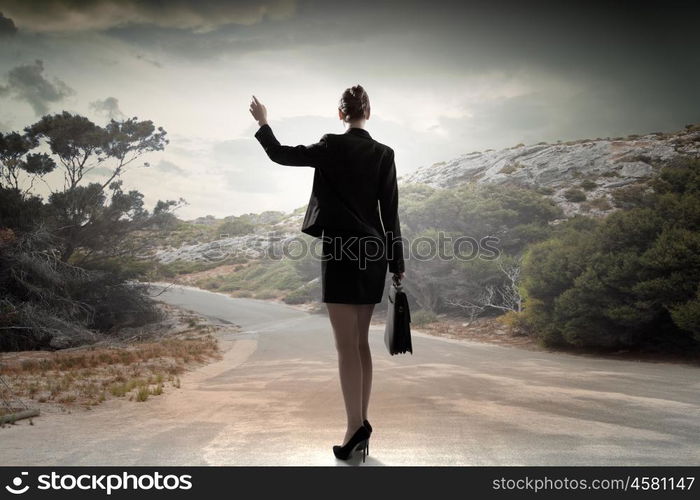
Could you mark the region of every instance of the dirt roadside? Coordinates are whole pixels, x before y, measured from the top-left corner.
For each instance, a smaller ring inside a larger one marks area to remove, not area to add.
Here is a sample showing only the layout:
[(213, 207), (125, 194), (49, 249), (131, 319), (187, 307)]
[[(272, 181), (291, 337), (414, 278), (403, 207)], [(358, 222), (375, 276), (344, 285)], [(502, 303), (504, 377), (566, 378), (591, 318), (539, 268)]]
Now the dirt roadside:
[(0, 353), (0, 374), (8, 385), (0, 384), (0, 402), (7, 401), (11, 410), (4, 404), (0, 404), (0, 416), (27, 409), (38, 409), (41, 416), (91, 410), (108, 400), (120, 400), (125, 404), (137, 404), (167, 392), (180, 390), (180, 376), (221, 358), (223, 343), (219, 340), (224, 334), (240, 332), (240, 328), (232, 324), (222, 324), (190, 311), (159, 302), (158, 306), (164, 314), (162, 320), (142, 327), (122, 329), (106, 342), (56, 351), (25, 351)]

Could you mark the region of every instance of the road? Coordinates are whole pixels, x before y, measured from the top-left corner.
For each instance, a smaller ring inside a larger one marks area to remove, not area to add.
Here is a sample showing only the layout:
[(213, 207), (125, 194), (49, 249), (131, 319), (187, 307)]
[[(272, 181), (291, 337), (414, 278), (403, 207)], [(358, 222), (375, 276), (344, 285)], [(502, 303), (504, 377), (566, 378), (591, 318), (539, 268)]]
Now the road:
[[(445, 339), (414, 333), (414, 355), (389, 356), (385, 348), (381, 329), (373, 328), (370, 335), (374, 364), (374, 385), (369, 417), (374, 429), (366, 465), (698, 465), (700, 461), (700, 368), (685, 365), (612, 360)], [(24, 421), (0, 431), (0, 465), (346, 465), (334, 457), (330, 448), (344, 437), (344, 417), (334, 344), (327, 317), (267, 301), (231, 298), (224, 295), (180, 287), (166, 291), (159, 300), (242, 326), (242, 332), (220, 338), (226, 349), (224, 358), (183, 376), (182, 387), (140, 403), (109, 400), (94, 410), (36, 418), (32, 427)]]

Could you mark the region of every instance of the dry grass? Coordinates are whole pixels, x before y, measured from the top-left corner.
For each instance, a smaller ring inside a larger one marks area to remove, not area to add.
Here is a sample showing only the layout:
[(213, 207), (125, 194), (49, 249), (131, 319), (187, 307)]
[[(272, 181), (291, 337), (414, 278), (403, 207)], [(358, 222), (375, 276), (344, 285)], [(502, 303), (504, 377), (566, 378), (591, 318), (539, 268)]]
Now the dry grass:
[(158, 342), (139, 342), (127, 348), (95, 348), (82, 352), (41, 352), (26, 359), (4, 362), (0, 372), (7, 380), (16, 395), (34, 400), (40, 403), (50, 401), (88, 406), (98, 405), (110, 397), (126, 397), (131, 400), (145, 401), (149, 394), (156, 395), (162, 394), (166, 384), (171, 387), (179, 387), (179, 377), (189, 364), (219, 357), (218, 346), (214, 337), (210, 335), (202, 338), (186, 339), (169, 339)]
[[(420, 326), (412, 325), (412, 330), (430, 335), (460, 340), (466, 340), (512, 346), (534, 350), (541, 350), (535, 339), (528, 336), (516, 333), (497, 317), (483, 317), (470, 321), (460, 318), (440, 317), (435, 321), (426, 323)], [(385, 324), (377, 319), (371, 323), (380, 326)]]
[(121, 345), (111, 346), (88, 346), (69, 350), (49, 351), (26, 351), (0, 354), (0, 373), (5, 377), (15, 396), (19, 396), (31, 407), (57, 409), (64, 411), (77, 407), (91, 408), (111, 398), (122, 398), (136, 402), (142, 402), (153, 396), (158, 396), (171, 389), (180, 387), (180, 375), (192, 366), (222, 358), (217, 339), (212, 333), (218, 327), (208, 323), (205, 319), (163, 304), (163, 308), (168, 312), (168, 319), (160, 328), (139, 336), (140, 340), (134, 342), (132, 337)]

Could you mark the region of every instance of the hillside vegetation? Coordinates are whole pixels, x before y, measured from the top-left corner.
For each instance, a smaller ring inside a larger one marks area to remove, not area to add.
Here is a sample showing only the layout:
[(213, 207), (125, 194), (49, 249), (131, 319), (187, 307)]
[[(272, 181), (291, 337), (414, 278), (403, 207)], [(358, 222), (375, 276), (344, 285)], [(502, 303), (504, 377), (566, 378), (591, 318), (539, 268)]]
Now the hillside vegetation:
[[(700, 344), (699, 334), (698, 189), (700, 127), (695, 125), (674, 133), (524, 146), (470, 154), (417, 171), (401, 181), (400, 217), (406, 244), (406, 286), (415, 319), (425, 325), (447, 316), (471, 320), (482, 317), (499, 317), (513, 332), (528, 335), (551, 347), (695, 351)], [(120, 182), (74, 186), (45, 202), (10, 185), (13, 176), (5, 176), (0, 207), (0, 285), (5, 292), (0, 303), (1, 348), (58, 347), (93, 341), (120, 326), (153, 320), (146, 292), (133, 280), (172, 280), (230, 294), (320, 307), (320, 254), (308, 251), (320, 242), (299, 231), (306, 206), (289, 213), (271, 211), (216, 219), (212, 215), (185, 222), (169, 212), (176, 202), (159, 202), (152, 214), (142, 208), (140, 192), (121, 192)], [(48, 170), (53, 158), (30, 159), (31, 146), (40, 139), (51, 142), (50, 126), (86, 125), (81, 119), (63, 115), (26, 130), (25, 167), (40, 176), (37, 160)], [(11, 141), (4, 137), (4, 169), (15, 165)], [(75, 150), (68, 148), (54, 159), (67, 169)], [(156, 134), (154, 127), (134, 128), (133, 133)]]
[[(148, 295), (146, 286), (130, 281), (149, 266), (140, 262), (135, 268), (128, 268), (139, 250), (128, 237), (132, 232), (170, 225), (174, 219), (170, 209), (177, 205), (176, 201), (158, 202), (151, 213), (143, 207), (143, 194), (135, 190), (123, 191), (120, 177), (129, 165), (145, 153), (164, 149), (166, 132), (152, 123), (131, 118), (119, 121), (112, 120), (104, 128), (79, 115), (64, 112), (45, 116), (22, 131), (0, 134), (0, 350), (58, 349), (90, 343), (103, 339), (121, 328), (146, 324), (160, 319), (159, 311)], [(64, 185), (52, 191), (46, 200), (36, 194), (33, 187), (54, 170), (63, 173)], [(101, 181), (87, 182), (86, 175), (98, 165), (106, 174)]]
[[(416, 319), (425, 325), (445, 315), (467, 318), (493, 316), (501, 318), (514, 332), (530, 335), (549, 346), (658, 351), (696, 350), (700, 344), (698, 302), (700, 279), (697, 216), (700, 212), (696, 190), (700, 139), (700, 126), (692, 125), (679, 132), (513, 147), (505, 150), (473, 153), (420, 170), (402, 179), (400, 209), (403, 234), (413, 247), (408, 257), (406, 286)], [(298, 232), (305, 206), (290, 214), (251, 214), (219, 220), (209, 216), (193, 222), (181, 222), (165, 240), (182, 243), (151, 249), (152, 276), (184, 279), (195, 285), (240, 296), (281, 299), (289, 303), (316, 302), (320, 296), (320, 260), (309, 257), (300, 260), (266, 257), (270, 249), (286, 238), (302, 239), (309, 246), (313, 240)], [(462, 236), (481, 242), (490, 239), (497, 250), (495, 259), (486, 252), (469, 259), (451, 257), (449, 242), (440, 256), (428, 247), (442, 238)], [(200, 231), (210, 239), (186, 240), (185, 236)], [(415, 257), (433, 251), (432, 258)]]

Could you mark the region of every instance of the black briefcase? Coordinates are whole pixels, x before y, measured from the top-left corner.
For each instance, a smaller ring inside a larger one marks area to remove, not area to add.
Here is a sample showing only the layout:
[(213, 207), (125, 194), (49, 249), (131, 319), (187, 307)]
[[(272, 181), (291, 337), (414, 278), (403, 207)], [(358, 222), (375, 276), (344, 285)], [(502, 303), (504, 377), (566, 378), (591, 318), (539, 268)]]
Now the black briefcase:
[(409, 352), (412, 354), (412, 348), (410, 326), (410, 312), (406, 293), (404, 292), (399, 280), (394, 278), (388, 294), (388, 308), (384, 339), (388, 351), (392, 355)]

